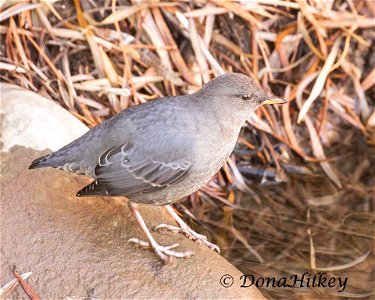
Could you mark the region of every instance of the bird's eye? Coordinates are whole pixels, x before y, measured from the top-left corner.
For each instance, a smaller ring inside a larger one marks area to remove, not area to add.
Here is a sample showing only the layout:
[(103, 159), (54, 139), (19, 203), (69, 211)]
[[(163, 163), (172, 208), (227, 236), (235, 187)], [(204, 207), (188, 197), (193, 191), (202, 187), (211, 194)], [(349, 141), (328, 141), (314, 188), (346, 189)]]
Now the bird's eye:
[(245, 101), (250, 99), (252, 97), (248, 94), (241, 94), (240, 97), (240, 99)]

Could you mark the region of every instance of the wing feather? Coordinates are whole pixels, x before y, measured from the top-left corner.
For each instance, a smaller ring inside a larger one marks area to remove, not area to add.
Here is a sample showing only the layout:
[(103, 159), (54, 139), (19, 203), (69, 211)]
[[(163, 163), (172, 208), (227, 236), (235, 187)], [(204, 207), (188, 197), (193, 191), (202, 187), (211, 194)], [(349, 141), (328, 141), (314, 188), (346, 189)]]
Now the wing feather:
[(79, 196), (96, 196), (100, 195), (121, 196), (128, 196), (140, 193), (149, 193), (157, 191), (178, 183), (188, 175), (191, 169), (191, 163), (180, 148), (170, 152), (167, 161), (162, 161), (154, 160), (140, 151), (130, 142), (109, 149), (102, 154), (95, 169), (96, 181), (80, 191)]

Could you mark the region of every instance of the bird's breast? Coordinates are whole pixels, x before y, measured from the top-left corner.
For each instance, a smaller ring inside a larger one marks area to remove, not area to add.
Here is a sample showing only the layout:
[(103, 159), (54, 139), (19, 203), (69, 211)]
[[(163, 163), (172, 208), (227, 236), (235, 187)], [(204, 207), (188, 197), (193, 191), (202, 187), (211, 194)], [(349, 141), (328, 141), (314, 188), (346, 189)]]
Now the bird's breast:
[(224, 136), (222, 132), (217, 132), (219, 131), (209, 133), (204, 141), (201, 141), (202, 145), (199, 147), (200, 151), (199, 155), (197, 155), (196, 166), (197, 164), (197, 173), (202, 173), (201, 180), (206, 182), (216, 174), (220, 169), (233, 151), (239, 134), (239, 130), (234, 130), (231, 132), (226, 132)]

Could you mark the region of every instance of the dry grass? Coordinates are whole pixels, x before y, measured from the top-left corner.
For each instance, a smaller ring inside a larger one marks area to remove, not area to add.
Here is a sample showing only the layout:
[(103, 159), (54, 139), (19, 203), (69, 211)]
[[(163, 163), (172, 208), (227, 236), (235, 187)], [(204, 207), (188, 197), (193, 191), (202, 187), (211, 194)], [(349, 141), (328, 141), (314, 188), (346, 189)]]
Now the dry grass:
[(125, 108), (160, 97), (191, 93), (213, 77), (230, 72), (242, 72), (253, 78), (268, 92), (286, 98), (289, 103), (281, 107), (263, 107), (246, 123), (231, 161), (204, 188), (176, 206), (190, 222), (222, 247), (224, 256), (246, 274), (278, 278), (306, 272), (315, 273), (323, 270), (331, 276), (349, 277), (344, 293), (333, 289), (312, 288), (262, 289), (272, 297), (313, 299), (340, 298), (374, 298), (374, 129), (375, 123), (374, 100), (375, 66), (374, 2), (362, 0), (322, 1), (305, 0), (245, 1), (148, 2), (119, 0), (93, 1), (64, 0), (52, 2), (22, 1), (2, 1), (0, 17), (1, 50), (0, 65), (0, 79), (40, 93), (61, 105), (89, 126), (94, 126)]

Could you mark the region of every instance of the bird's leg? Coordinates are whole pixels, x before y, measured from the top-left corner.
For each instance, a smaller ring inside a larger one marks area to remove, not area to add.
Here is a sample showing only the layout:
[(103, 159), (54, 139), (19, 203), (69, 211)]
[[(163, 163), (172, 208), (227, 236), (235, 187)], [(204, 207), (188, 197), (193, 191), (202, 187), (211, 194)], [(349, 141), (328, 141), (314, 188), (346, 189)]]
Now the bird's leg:
[(203, 235), (199, 234), (190, 228), (178, 215), (170, 205), (166, 205), (165, 207), (170, 214), (172, 216), (179, 226), (179, 227), (163, 224), (158, 225), (155, 229), (163, 228), (171, 231), (177, 233), (182, 233), (188, 237), (190, 239), (198, 243), (203, 244), (207, 246), (211, 249), (216, 251), (220, 254), (220, 248), (216, 245), (207, 241), (207, 237)]
[(129, 201), (128, 205), (130, 210), (133, 215), (137, 220), (146, 236), (149, 242), (142, 241), (138, 239), (134, 238), (129, 239), (128, 242), (134, 243), (143, 248), (148, 249), (152, 248), (156, 255), (156, 256), (166, 263), (170, 262), (174, 257), (183, 258), (187, 258), (195, 254), (191, 251), (181, 252), (177, 252), (170, 250), (177, 247), (180, 244), (174, 244), (170, 246), (162, 246), (157, 243), (150, 233), (138, 209), (138, 205)]

